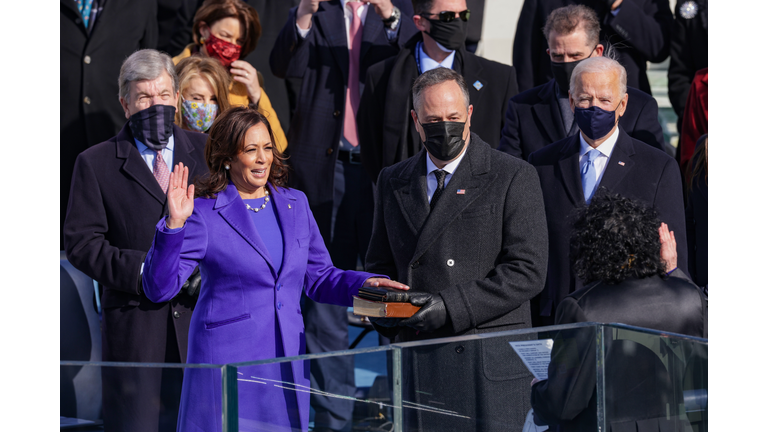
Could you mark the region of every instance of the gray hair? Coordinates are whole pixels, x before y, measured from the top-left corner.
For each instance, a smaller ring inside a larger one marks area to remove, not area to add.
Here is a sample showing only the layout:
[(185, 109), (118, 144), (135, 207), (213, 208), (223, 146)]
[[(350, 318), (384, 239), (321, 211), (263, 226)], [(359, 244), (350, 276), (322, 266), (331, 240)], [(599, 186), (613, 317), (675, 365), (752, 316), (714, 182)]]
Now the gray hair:
[(617, 72), (619, 77), (620, 97), (623, 98), (626, 93), (627, 85), (627, 76), (626, 69), (616, 60), (606, 57), (593, 57), (582, 60), (574, 69), (570, 81), (570, 93), (574, 96), (576, 84), (583, 73), (598, 73)]
[(412, 89), (412, 96), (414, 109), (418, 114), (422, 101), (422, 94), (425, 89), (448, 81), (455, 81), (459, 86), (463, 94), (465, 101), (465, 105), (468, 111), (470, 101), (469, 90), (466, 82), (462, 76), (451, 69), (439, 67), (421, 74), (414, 82)]
[(179, 82), (172, 59), (169, 55), (153, 49), (143, 49), (133, 53), (122, 64), (118, 80), (119, 90), (119, 97), (128, 102), (129, 100), (130, 83), (136, 81), (149, 80), (153, 80), (161, 76), (163, 71), (167, 72), (171, 78), (173, 86), (174, 92), (178, 94), (179, 88)]

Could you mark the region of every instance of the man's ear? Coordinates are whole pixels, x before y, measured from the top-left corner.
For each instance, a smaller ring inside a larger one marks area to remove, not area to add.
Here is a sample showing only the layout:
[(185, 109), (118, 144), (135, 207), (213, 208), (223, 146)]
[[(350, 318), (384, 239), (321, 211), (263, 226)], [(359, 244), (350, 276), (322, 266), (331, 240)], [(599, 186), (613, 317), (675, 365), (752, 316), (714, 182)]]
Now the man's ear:
[(124, 98), (120, 97), (119, 99), (120, 103), (124, 110), (126, 119), (130, 119), (130, 112), (128, 108), (128, 103), (126, 102)]
[(427, 140), (417, 116), (416, 112), (412, 108), (411, 112), (411, 116), (413, 120), (418, 133), (422, 141), (423, 142)]
[(429, 21), (425, 18), (419, 15), (415, 14), (413, 16), (413, 20), (415, 25), (418, 30), (424, 32), (428, 32), (429, 30)]

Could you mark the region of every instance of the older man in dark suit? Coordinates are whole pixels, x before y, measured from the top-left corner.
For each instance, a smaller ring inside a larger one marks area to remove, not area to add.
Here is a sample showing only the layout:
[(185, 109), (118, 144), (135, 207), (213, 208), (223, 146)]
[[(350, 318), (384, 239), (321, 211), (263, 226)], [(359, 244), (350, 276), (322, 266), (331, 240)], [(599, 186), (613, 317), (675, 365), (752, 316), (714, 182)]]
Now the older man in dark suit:
[[(469, 128), (474, 115), (467, 84), (459, 74), (448, 68), (438, 68), (418, 76), (413, 86), (414, 109), (411, 116), (425, 149), (413, 157), (384, 169), (379, 177), (373, 233), (366, 259), (366, 268), (402, 281), (412, 287), (411, 302), (422, 307), (413, 317), (399, 321), (374, 320), (378, 331), (398, 342), (525, 328), (530, 327), (529, 300), (542, 289), (546, 266), (547, 235), (541, 192), (534, 170), (529, 164), (493, 149)], [(413, 354), (408, 372), (408, 400), (437, 410), (406, 410), (406, 420), (419, 423), (421, 430), (505, 430), (521, 428), (528, 408), (527, 391), (529, 376), (522, 364), (513, 365), (513, 356), (498, 356), (507, 341), (488, 341), (474, 343), (452, 343), (428, 347)], [(444, 415), (446, 409), (459, 415)]]
[(376, 183), (380, 170), (417, 154), (422, 150), (422, 143), (410, 117), (412, 103), (410, 90), (413, 82), (419, 75), (438, 67), (450, 68), (459, 73), (470, 86), (470, 102), (482, 114), (476, 117), (472, 129), (485, 142), (496, 148), (504, 122), (506, 102), (518, 92), (514, 67), (485, 59), (465, 50), (465, 42), (468, 22), (476, 18), (468, 11), (466, 0), (415, 0), (413, 21), (420, 32), (410, 40), (399, 54), (370, 68), (362, 97), (358, 121), (360, 126), (362, 163), (371, 179)]
[(677, 237), (678, 261), (681, 269), (687, 274), (687, 254), (682, 184), (679, 171), (674, 160), (666, 154), (630, 137), (619, 125), (619, 119), (626, 112), (628, 101), (626, 89), (626, 71), (617, 61), (603, 57), (596, 57), (582, 61), (573, 71), (569, 98), (580, 133), (552, 144), (532, 154), (528, 159), (538, 172), (545, 204), (550, 243), (549, 252), (549, 264), (545, 289), (532, 303), (532, 316), (536, 325), (552, 325), (558, 303), (581, 286), (571, 271), (569, 256), (569, 240), (571, 235), (573, 210), (588, 203), (598, 188), (643, 202), (655, 208), (662, 222), (666, 222)]
[[(504, 127), (498, 149), (526, 160), (531, 153), (547, 145), (578, 133), (578, 127), (574, 121), (568, 97), (569, 84), (573, 68), (584, 59), (603, 55), (604, 47), (599, 42), (600, 24), (593, 10), (583, 5), (571, 5), (554, 10), (549, 16), (543, 30), (549, 46), (546, 51), (551, 61), (551, 68), (554, 78), (546, 83), (525, 91), (511, 98), (508, 102)], [(635, 88), (627, 87), (629, 99), (626, 111), (620, 120), (620, 126), (632, 137), (660, 149), (664, 149), (663, 133), (658, 118), (658, 105), (653, 97)]]
[[(189, 167), (192, 179), (207, 172), (203, 151), (207, 135), (185, 131), (172, 124), (180, 87), (171, 58), (155, 50), (148, 49), (136, 52), (126, 59), (120, 71), (119, 84), (120, 103), (128, 120), (118, 135), (81, 153), (76, 160), (64, 229), (64, 242), (68, 258), (73, 266), (98, 282), (102, 291), (102, 361), (178, 363), (186, 360), (189, 323), (196, 299), (191, 290), (185, 290), (169, 302), (154, 304), (142, 293), (141, 278), (144, 258), (151, 244), (157, 222), (168, 213), (166, 199), (170, 168), (176, 161)], [(102, 372), (104, 426), (108, 431), (176, 431), (182, 373), (180, 369), (132, 368), (104, 368)], [(199, 287), (199, 277), (192, 276), (189, 284)]]

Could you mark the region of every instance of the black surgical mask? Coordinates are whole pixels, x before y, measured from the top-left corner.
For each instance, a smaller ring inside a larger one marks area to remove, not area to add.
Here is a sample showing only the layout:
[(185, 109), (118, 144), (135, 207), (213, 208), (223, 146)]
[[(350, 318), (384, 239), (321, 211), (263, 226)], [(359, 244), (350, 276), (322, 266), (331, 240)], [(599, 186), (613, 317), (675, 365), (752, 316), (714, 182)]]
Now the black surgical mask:
[[(559, 88), (560, 95), (567, 95), (570, 87), (570, 81), (573, 71), (578, 64), (590, 57), (586, 57), (586, 58), (572, 62), (558, 63), (551, 61), (551, 70), (555, 80)], [(595, 50), (597, 46), (590, 52), (590, 56)]]
[(424, 131), (426, 138), (424, 145), (429, 153), (435, 158), (441, 161), (447, 162), (452, 160), (459, 156), (465, 145), (465, 141), (463, 135), (466, 122), (460, 122), (443, 121), (431, 123), (420, 123)]
[(450, 50), (457, 50), (462, 47), (464, 47), (467, 34), (467, 24), (469, 23), (459, 19), (455, 19), (450, 22), (445, 22), (426, 18), (430, 23), (431, 29), (427, 34), (442, 46)]
[(129, 120), (129, 125), (133, 136), (148, 147), (156, 151), (162, 150), (166, 147), (173, 132), (174, 119), (176, 108), (173, 106), (157, 104), (145, 109), (132, 115)]

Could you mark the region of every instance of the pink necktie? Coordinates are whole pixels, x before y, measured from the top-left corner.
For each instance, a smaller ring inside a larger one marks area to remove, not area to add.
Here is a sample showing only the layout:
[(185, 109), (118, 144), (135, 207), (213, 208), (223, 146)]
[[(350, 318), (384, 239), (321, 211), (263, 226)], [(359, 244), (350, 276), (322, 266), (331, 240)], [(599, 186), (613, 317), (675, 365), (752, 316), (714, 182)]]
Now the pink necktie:
[(355, 147), (359, 145), (358, 138), (358, 133), (356, 121), (356, 114), (358, 109), (360, 97), (359, 86), (359, 63), (360, 49), (362, 42), (362, 29), (361, 20), (357, 12), (364, 3), (357, 1), (349, 1), (345, 4), (352, 9), (352, 18), (349, 29), (349, 39), (351, 42), (351, 47), (349, 53), (349, 62), (348, 85), (346, 93), (346, 100), (344, 122), (344, 136), (351, 145)]
[(162, 155), (162, 151), (158, 151), (154, 161), (153, 168), (153, 172), (154, 176), (158, 182), (164, 193), (167, 193), (168, 188), (169, 184), (169, 177), (170, 173)]

